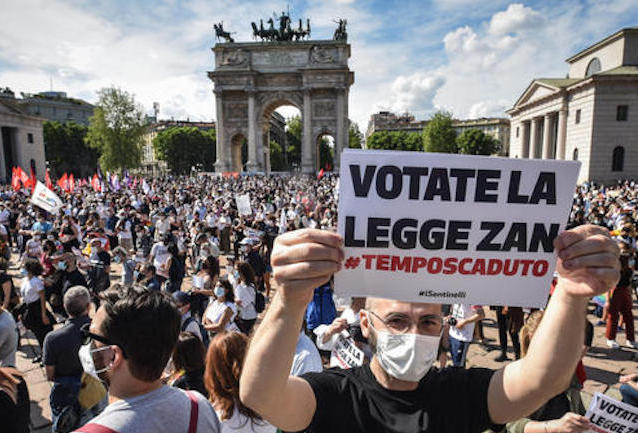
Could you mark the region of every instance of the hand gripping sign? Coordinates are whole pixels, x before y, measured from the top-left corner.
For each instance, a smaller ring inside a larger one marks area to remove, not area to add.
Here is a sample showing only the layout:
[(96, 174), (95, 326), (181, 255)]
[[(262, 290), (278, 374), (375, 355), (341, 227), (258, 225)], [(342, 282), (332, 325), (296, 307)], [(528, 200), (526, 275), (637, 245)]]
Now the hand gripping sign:
[(515, 159), (431, 153), (358, 150), (344, 150), (341, 158), (338, 230), (344, 237), (346, 257), (343, 270), (335, 275), (335, 287), (341, 296), (372, 296), (415, 302), (481, 304), (540, 307), (545, 304), (556, 261), (552, 241), (565, 226), (569, 216), (580, 163), (571, 161)]
[(592, 399), (590, 406), (585, 416), (589, 419), (592, 428), (586, 432), (606, 433), (634, 433), (638, 432), (638, 408), (615, 400), (601, 393), (596, 393)]

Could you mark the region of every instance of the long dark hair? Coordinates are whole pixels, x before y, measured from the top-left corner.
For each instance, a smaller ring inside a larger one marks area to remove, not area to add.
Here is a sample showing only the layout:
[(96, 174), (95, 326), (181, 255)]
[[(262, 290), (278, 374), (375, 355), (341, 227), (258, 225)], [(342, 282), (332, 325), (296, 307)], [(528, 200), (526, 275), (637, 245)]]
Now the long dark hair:
[(180, 332), (177, 343), (173, 351), (172, 358), (176, 370), (183, 370), (187, 372), (199, 371), (204, 369), (205, 349), (200, 339), (195, 335), (190, 332)]
[(255, 286), (255, 275), (254, 271), (252, 267), (249, 263), (243, 261), (238, 263), (237, 267), (239, 274), (241, 278), (246, 284)]
[(218, 280), (220, 284), (224, 289), (225, 294), (224, 295), (225, 301), (228, 302), (234, 303), (235, 302), (235, 298), (233, 286), (227, 278), (222, 278)]

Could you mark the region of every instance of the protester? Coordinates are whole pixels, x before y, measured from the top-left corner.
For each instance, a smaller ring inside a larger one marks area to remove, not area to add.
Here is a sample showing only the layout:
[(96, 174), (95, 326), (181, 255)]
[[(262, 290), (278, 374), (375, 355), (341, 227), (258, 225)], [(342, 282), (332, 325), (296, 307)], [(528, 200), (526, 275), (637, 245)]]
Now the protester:
[(609, 307), (608, 311), (605, 335), (607, 339), (607, 346), (613, 349), (619, 348), (616, 338), (619, 317), (621, 314), (625, 325), (625, 331), (626, 345), (631, 348), (638, 349), (638, 344), (635, 340), (634, 329), (633, 304), (631, 292), (631, 286), (635, 263), (634, 258), (630, 251), (630, 247), (625, 243), (619, 242), (619, 247), (621, 252), (620, 259), (620, 279), (615, 287), (609, 292)]
[(239, 398), (240, 393), (239, 389), (240, 377), (248, 344), (248, 338), (240, 333), (230, 332), (221, 332), (212, 340), (207, 354), (205, 379), (205, 385), (209, 392), (209, 398), (222, 423), (221, 432), (264, 433), (274, 433), (276, 428), (264, 420), (255, 412), (244, 405)]
[(485, 316), (483, 309), (480, 305), (453, 304), (451, 310), (451, 318), (453, 318), (453, 322), (450, 322), (449, 332), (448, 336), (449, 340), (451, 358), (454, 367), (465, 367), (467, 351), (473, 339), (475, 323), (483, 319)]
[(257, 312), (255, 307), (257, 292), (256, 294), (255, 277), (252, 267), (246, 262), (239, 262), (236, 266), (239, 276), (239, 280), (235, 288), (236, 299), (235, 301), (239, 310), (236, 322), (241, 332), (249, 336), (257, 319)]
[[(23, 278), (20, 289), (22, 300), (25, 305), (24, 313), (22, 315), (22, 321), (25, 327), (34, 333), (38, 342), (41, 352), (43, 347), (45, 336), (53, 330), (54, 317), (47, 309), (46, 304), (44, 286), (40, 276), (42, 272), (42, 267), (38, 260), (28, 259), (21, 268), (21, 274)], [(41, 355), (36, 355), (32, 362), (37, 363), (42, 361)]]
[[(196, 391), (183, 391), (178, 388), (162, 385), (161, 375), (174, 349), (179, 335), (180, 315), (170, 298), (161, 292), (143, 289), (122, 287), (118, 290), (111, 289), (101, 293), (101, 305), (94, 315), (90, 328), (84, 327), (85, 342), (90, 342), (92, 358), (98, 375), (108, 386), (109, 404), (104, 411), (90, 422), (119, 432), (140, 431), (173, 433), (179, 431), (220, 432), (219, 421), (207, 400)], [(90, 433), (96, 431), (91, 428), (80, 427), (77, 431)], [(196, 423), (193, 429), (188, 428), (191, 422)]]
[(194, 335), (203, 341), (203, 336), (200, 330), (200, 325), (196, 318), (192, 317), (190, 310), (191, 308), (191, 297), (187, 292), (178, 291), (171, 294), (181, 315), (181, 332), (188, 332)]
[(208, 398), (208, 393), (204, 386), (203, 374), (204, 376), (205, 350), (200, 337), (190, 332), (182, 332), (179, 335), (172, 357), (173, 365), (175, 372), (171, 378), (169, 385), (177, 387), (186, 390), (193, 390), (197, 391)]
[(135, 283), (134, 276), (135, 271), (137, 267), (137, 262), (130, 257), (128, 252), (120, 246), (111, 251), (113, 255), (112, 259), (114, 263), (121, 265), (121, 283), (125, 285), (131, 285)]
[(230, 282), (226, 279), (219, 279), (214, 289), (214, 294), (215, 298), (213, 302), (209, 304), (204, 314), (203, 326), (209, 333), (211, 338), (216, 334), (223, 331), (240, 331), (234, 320), (236, 316), (237, 312), (236, 306), (234, 302), (235, 298), (233, 288)]
[(90, 307), (90, 295), (87, 289), (81, 286), (75, 286), (67, 289), (63, 299), (64, 308), (69, 318), (65, 325), (47, 334), (44, 342), (43, 363), (45, 367), (47, 379), (53, 383), (50, 395), (50, 404), (52, 416), (53, 432), (70, 431), (77, 427), (76, 423), (81, 415), (77, 399), (80, 388), (83, 369), (78, 354), (82, 340), (80, 329), (86, 324), (91, 323), (88, 315)]
[(16, 353), (18, 341), (18, 333), (16, 323), (11, 313), (2, 306), (0, 304), (0, 367), (14, 367), (16, 364)]
[(4, 367), (0, 367), (0, 414), (2, 414), (2, 431), (8, 433), (28, 433), (30, 430), (29, 426), (30, 422), (30, 404), (29, 395), (26, 383), (20, 372), (12, 368)]
[[(581, 355), (587, 299), (608, 289), (618, 278), (618, 249), (606, 230), (591, 226), (582, 226), (560, 234), (555, 241), (558, 258), (559, 282), (526, 356), (498, 371), (477, 368), (434, 370), (429, 369), (436, 360), (443, 323), (440, 305), (368, 298), (361, 319), (362, 331), (376, 352), (369, 365), (346, 370), (334, 369), (305, 375), (299, 378), (288, 375), (294, 354), (293, 348), (302, 322), (306, 304), (310, 301), (314, 288), (323, 284), (339, 269), (344, 258), (341, 236), (326, 231), (305, 230), (282, 234), (277, 238), (272, 256), (273, 271), (278, 285), (277, 297), (267, 311), (263, 323), (256, 331), (247, 355), (240, 383), (241, 401), (279, 428), (289, 431), (338, 432), (376, 431), (380, 430), (473, 432), (487, 429), (500, 430), (502, 424), (523, 417), (566, 388)], [(588, 267), (592, 262), (597, 268)]]
[(622, 401), (633, 406), (638, 407), (638, 374), (634, 374), (624, 375), (619, 378), (620, 388), (620, 392), (622, 397)]
[(194, 315), (201, 321), (209, 302), (209, 299), (214, 296), (214, 287), (216, 286), (220, 273), (218, 260), (212, 256), (207, 256), (201, 263), (200, 270), (192, 278), (191, 301), (191, 309)]

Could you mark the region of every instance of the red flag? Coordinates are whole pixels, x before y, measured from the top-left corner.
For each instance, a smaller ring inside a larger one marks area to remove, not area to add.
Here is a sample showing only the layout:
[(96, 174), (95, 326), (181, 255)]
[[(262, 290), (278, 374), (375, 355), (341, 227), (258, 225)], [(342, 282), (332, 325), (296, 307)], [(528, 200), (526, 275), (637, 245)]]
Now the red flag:
[(18, 176), (24, 187), (28, 187), (30, 183), (30, 181), (29, 177), (25, 171), (19, 166), (16, 168), (16, 172)]
[(71, 173), (68, 177), (67, 188), (68, 186), (68, 192), (72, 192), (71, 193), (74, 191), (75, 185), (74, 175)]
[(101, 186), (99, 178), (96, 172), (93, 177), (91, 181), (91, 185), (95, 192), (100, 192), (101, 190)]
[(32, 189), (32, 193), (35, 189), (35, 188), (37, 181), (34, 169), (31, 166), (30, 171), (30, 186)]
[(62, 177), (57, 181), (57, 184), (62, 190), (67, 191), (68, 187), (68, 178), (67, 173), (64, 173)]
[(53, 190), (53, 186), (52, 182), (50, 178), (50, 174), (48, 168), (45, 173), (45, 184), (48, 189)]
[(12, 180), (11, 184), (14, 191), (18, 191), (20, 188), (20, 179), (17, 167), (13, 167), (12, 170)]
[(319, 172), (317, 178), (319, 180), (324, 176), (324, 172), (325, 174), (323, 167)]

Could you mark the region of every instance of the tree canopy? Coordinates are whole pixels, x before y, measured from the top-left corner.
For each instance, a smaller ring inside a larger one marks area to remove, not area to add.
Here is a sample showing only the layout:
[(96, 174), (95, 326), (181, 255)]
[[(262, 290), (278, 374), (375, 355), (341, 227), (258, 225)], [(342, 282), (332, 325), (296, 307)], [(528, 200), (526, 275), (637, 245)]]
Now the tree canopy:
[(45, 121), (43, 124), (43, 134), (46, 158), (49, 162), (52, 175), (59, 177), (64, 173), (72, 173), (77, 177), (83, 177), (91, 175), (95, 170), (97, 165), (98, 155), (95, 149), (91, 148), (86, 144), (85, 139), (88, 129), (86, 126), (72, 122), (62, 124), (56, 121)]
[(366, 143), (366, 148), (371, 149), (395, 150), (414, 151), (419, 151), (423, 150), (423, 140), (421, 134), (415, 132), (397, 131), (376, 131), (367, 138)]
[(355, 122), (350, 122), (349, 133), (348, 147), (351, 148), (358, 149), (362, 148), (363, 135), (360, 130), (358, 126)]
[(212, 171), (216, 158), (216, 139), (215, 130), (211, 130), (203, 131), (195, 127), (171, 127), (159, 132), (153, 141), (153, 148), (158, 159), (166, 162), (168, 167), (172, 172), (182, 174), (190, 173), (191, 167), (198, 167), (201, 163), (201, 168), (205, 171)]
[(461, 133), (457, 139), (457, 146), (460, 153), (474, 155), (492, 155), (498, 153), (501, 147), (499, 141), (489, 135), (487, 135), (478, 129), (469, 129)]
[(136, 103), (132, 94), (117, 88), (102, 88), (98, 93), (99, 98), (91, 120), (85, 140), (89, 145), (100, 153), (99, 162), (103, 168), (109, 170), (119, 170), (139, 167), (142, 153), (142, 137), (145, 131), (142, 109)]
[(452, 114), (448, 112), (439, 111), (432, 116), (424, 129), (423, 134), (423, 140), (424, 150), (428, 152), (457, 153), (456, 136), (456, 132), (453, 126)]
[(301, 151), (302, 129), (301, 116), (294, 116), (287, 119), (286, 124), (287, 147), (286, 152), (288, 167), (299, 167), (301, 164)]

